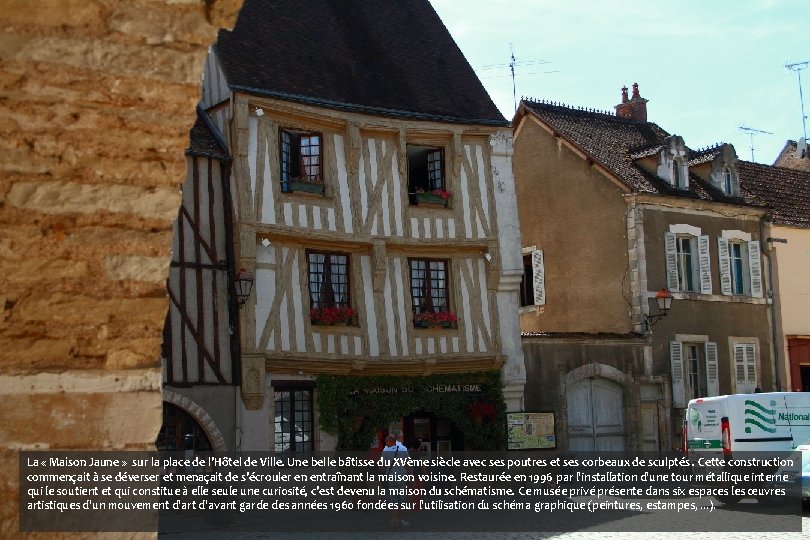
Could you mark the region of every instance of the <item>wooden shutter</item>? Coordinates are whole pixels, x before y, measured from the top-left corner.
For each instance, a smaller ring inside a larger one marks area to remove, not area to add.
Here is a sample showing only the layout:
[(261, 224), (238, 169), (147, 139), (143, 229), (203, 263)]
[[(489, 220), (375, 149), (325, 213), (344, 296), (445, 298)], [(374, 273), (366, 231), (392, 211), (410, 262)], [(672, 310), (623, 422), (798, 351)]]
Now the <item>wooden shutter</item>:
[(709, 236), (703, 235), (698, 237), (699, 272), (700, 276), (700, 292), (703, 294), (712, 294), (712, 284), (710, 258), (710, 241)]
[(749, 263), (749, 272), (751, 284), (751, 297), (763, 297), (762, 274), (761, 270), (760, 247), (760, 242), (755, 240), (747, 242)]
[(676, 291), (680, 290), (679, 283), (677, 256), (677, 246), (675, 233), (665, 232), (665, 239), (666, 264), (667, 282), (667, 288), (671, 291)]
[(754, 344), (746, 344), (744, 347), (745, 353), (746, 373), (746, 377), (749, 393), (754, 391), (757, 385), (756, 349)]
[(734, 354), (736, 381), (736, 393), (751, 393), (755, 390), (757, 382), (756, 357), (756, 349), (754, 344), (738, 344), (734, 346)]
[(729, 243), (727, 238), (718, 238), (719, 269), (720, 273), (721, 294), (726, 295), (732, 295), (732, 288), (731, 271), (729, 253)]
[(532, 250), (532, 257), (533, 284), (534, 290), (534, 305), (545, 305), (546, 301), (545, 294), (544, 261), (543, 250)]
[(684, 370), (682, 348), (681, 342), (677, 341), (670, 341), (670, 348), (671, 369), (672, 383), (672, 391), (673, 407), (682, 408), (686, 407), (684, 376)]
[(718, 366), (717, 345), (715, 342), (705, 342), (706, 373), (707, 391), (707, 397), (719, 395), (719, 385)]

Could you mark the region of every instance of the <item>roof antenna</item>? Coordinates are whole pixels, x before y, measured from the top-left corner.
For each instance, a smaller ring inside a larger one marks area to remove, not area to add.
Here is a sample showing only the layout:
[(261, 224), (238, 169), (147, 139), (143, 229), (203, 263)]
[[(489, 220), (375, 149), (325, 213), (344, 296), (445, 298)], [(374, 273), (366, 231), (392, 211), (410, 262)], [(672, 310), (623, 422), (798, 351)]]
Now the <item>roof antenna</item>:
[(755, 134), (774, 134), (771, 132), (755, 129), (750, 127), (742, 126), (742, 125), (738, 127), (742, 131), (746, 132), (750, 135), (751, 145), (750, 147), (751, 151), (751, 161), (755, 163), (754, 150), (754, 145), (753, 138)]
[(807, 140), (806, 120), (807, 116), (805, 114), (804, 109), (803, 96), (801, 82), (801, 70), (806, 68), (810, 65), (810, 61), (806, 61), (784, 65), (788, 70), (795, 71), (798, 77), (799, 92), (800, 96), (801, 112), (803, 128), (803, 137)]
[(512, 43), (510, 41), (510, 58), (509, 67), (511, 72), (511, 76), (513, 85), (513, 93), (514, 111), (517, 112), (516, 88), (515, 75), (515, 68), (516, 60), (514, 54)]

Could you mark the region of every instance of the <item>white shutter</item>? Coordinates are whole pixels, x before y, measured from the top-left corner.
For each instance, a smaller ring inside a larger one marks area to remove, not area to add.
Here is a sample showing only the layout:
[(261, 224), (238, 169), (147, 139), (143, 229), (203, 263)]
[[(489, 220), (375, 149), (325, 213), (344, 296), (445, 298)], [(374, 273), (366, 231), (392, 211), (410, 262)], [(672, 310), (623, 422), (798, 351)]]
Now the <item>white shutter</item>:
[(707, 397), (719, 395), (719, 385), (718, 366), (717, 345), (715, 342), (705, 342), (706, 373), (707, 391)]
[(682, 344), (678, 341), (670, 341), (670, 348), (671, 369), (672, 383), (672, 392), (673, 406), (680, 408), (686, 407), (684, 376), (684, 371), (682, 349)]
[(734, 346), (734, 356), (736, 380), (736, 393), (752, 393), (756, 387), (756, 382), (757, 378), (756, 367), (755, 347), (754, 344), (738, 344)]
[(729, 244), (728, 239), (722, 238), (718, 238), (719, 267), (720, 275), (721, 293), (724, 295), (732, 295), (732, 288), (731, 271), (729, 253)]
[(751, 297), (763, 297), (763, 293), (760, 251), (760, 242), (755, 240), (747, 242), (748, 246), (749, 270), (751, 285)]
[(532, 257), (533, 284), (534, 290), (534, 305), (546, 305), (544, 270), (544, 261), (543, 250), (532, 250)]
[(676, 291), (680, 290), (679, 281), (677, 259), (677, 250), (676, 237), (675, 233), (665, 232), (666, 271), (667, 275), (667, 288), (671, 291)]
[(703, 235), (698, 237), (699, 272), (700, 274), (700, 292), (703, 294), (712, 294), (712, 284), (710, 258), (710, 243), (709, 236)]
[(746, 344), (744, 347), (745, 352), (746, 376), (748, 388), (748, 392), (753, 393), (757, 385), (756, 352), (754, 344)]

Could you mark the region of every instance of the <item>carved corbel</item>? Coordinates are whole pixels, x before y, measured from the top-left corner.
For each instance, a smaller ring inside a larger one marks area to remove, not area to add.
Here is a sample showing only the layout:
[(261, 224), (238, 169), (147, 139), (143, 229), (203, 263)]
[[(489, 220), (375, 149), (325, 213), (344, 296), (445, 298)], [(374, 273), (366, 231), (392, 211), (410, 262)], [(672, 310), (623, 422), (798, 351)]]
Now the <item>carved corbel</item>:
[(492, 242), (489, 245), (484, 255), (487, 262), (487, 289), (494, 291), (499, 288), (502, 266), (501, 261), (500, 252), (496, 243)]
[(387, 272), (387, 258), (385, 241), (380, 240), (376, 240), (372, 242), (373, 258), (373, 266), (372, 270), (373, 274), (372, 279), (374, 292), (382, 292), (384, 288), (384, 285)]
[(247, 410), (261, 410), (264, 404), (265, 370), (265, 362), (263, 354), (243, 354), (241, 358), (241, 394), (243, 402)]
[(435, 369), (436, 364), (437, 360), (435, 357), (430, 357), (425, 360), (422, 372), (422, 376), (428, 376), (432, 375)]

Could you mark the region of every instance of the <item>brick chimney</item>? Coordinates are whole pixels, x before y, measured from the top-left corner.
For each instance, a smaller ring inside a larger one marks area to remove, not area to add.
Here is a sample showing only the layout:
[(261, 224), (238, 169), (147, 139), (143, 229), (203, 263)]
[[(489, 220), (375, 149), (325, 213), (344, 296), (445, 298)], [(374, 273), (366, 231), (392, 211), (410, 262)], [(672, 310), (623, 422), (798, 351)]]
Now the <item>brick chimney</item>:
[(617, 116), (623, 118), (639, 122), (647, 122), (647, 115), (646, 104), (648, 100), (640, 97), (637, 83), (632, 84), (632, 97), (628, 100), (628, 91), (627, 87), (622, 87), (622, 101), (619, 105), (615, 106)]

